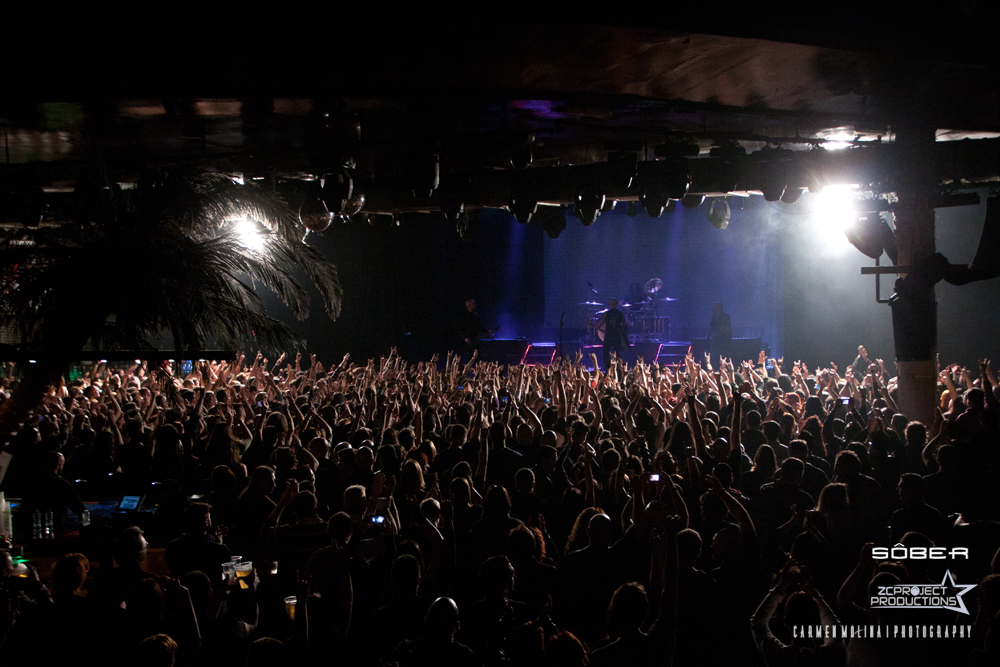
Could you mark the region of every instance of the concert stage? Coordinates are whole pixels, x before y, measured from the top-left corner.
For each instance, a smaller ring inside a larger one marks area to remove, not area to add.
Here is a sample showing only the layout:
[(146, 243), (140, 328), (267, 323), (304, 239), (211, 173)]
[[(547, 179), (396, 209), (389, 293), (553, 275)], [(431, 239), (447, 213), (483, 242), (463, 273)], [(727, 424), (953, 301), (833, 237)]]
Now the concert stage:
[[(487, 339), (480, 342), (480, 359), (506, 364), (521, 363), (547, 365), (553, 362), (559, 353), (558, 343), (549, 341), (530, 341), (523, 339)], [(710, 340), (697, 338), (689, 341), (637, 341), (632, 344), (625, 356), (627, 362), (634, 363), (640, 356), (647, 363), (669, 364), (682, 362), (689, 346), (696, 359), (703, 360), (705, 352), (709, 352)], [(735, 365), (744, 360), (756, 360), (762, 347), (760, 338), (741, 338), (731, 340), (729, 352)], [(584, 355), (584, 363), (589, 368), (589, 356), (592, 352), (602, 359), (603, 345), (577, 342), (563, 342), (561, 355), (573, 358), (578, 351)]]

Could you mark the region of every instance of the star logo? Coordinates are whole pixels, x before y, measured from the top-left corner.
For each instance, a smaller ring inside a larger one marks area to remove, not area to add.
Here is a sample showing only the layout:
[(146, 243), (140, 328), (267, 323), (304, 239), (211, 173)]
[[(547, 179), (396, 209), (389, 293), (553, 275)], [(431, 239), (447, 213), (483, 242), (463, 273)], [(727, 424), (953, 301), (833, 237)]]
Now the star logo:
[(955, 598), (956, 596), (957, 606), (945, 606), (942, 608), (968, 615), (968, 611), (962, 596), (972, 590), (977, 585), (960, 585), (955, 583), (951, 571), (947, 569), (942, 581), (941, 586), (946, 586), (956, 591)]
[(950, 570), (947, 570), (940, 584), (907, 584), (892, 586), (879, 586), (877, 595), (872, 597), (871, 602), (872, 608), (917, 609), (944, 609), (970, 615), (962, 596), (977, 586), (956, 584)]

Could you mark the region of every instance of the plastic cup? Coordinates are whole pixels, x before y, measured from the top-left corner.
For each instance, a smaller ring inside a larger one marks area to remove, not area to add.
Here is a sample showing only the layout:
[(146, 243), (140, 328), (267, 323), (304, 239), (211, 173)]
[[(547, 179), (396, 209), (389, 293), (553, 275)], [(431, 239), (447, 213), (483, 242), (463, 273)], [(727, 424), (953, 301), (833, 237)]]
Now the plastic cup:
[(236, 577), (241, 589), (247, 590), (250, 586), (244, 580), (253, 576), (253, 571), (252, 562), (248, 561), (236, 563), (234, 567)]
[(297, 602), (297, 596), (289, 596), (284, 599), (286, 613), (289, 619), (294, 622), (295, 618), (295, 609)]

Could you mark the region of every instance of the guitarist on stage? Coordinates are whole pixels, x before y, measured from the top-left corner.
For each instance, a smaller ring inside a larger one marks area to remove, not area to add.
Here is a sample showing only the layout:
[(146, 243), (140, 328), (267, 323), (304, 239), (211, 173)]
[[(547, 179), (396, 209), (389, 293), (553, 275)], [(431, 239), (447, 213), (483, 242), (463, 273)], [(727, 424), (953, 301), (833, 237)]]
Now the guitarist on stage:
[(459, 323), (459, 333), (463, 340), (466, 355), (471, 358), (472, 354), (478, 350), (481, 334), (492, 335), (500, 328), (486, 329), (482, 324), (476, 308), (476, 303), (474, 299), (470, 299), (465, 302), (466, 312), (462, 314)]
[(609, 300), (609, 308), (601, 317), (599, 328), (603, 324), (605, 331), (603, 346), (603, 356), (606, 371), (610, 365), (611, 353), (615, 352), (621, 359), (623, 351), (629, 348), (628, 329), (628, 324), (624, 313), (617, 309), (617, 300), (613, 298)]

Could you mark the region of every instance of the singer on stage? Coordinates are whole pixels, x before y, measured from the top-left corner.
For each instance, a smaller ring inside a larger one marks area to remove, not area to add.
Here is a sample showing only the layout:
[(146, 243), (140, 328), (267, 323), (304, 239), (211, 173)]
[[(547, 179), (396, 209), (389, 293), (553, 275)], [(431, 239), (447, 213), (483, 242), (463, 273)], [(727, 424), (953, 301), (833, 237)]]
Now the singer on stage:
[(610, 367), (611, 352), (615, 352), (620, 358), (629, 345), (628, 334), (628, 325), (624, 313), (617, 309), (617, 300), (613, 298), (609, 302), (609, 308), (601, 317), (600, 323), (605, 327), (605, 334), (603, 344), (603, 355), (605, 371)]

